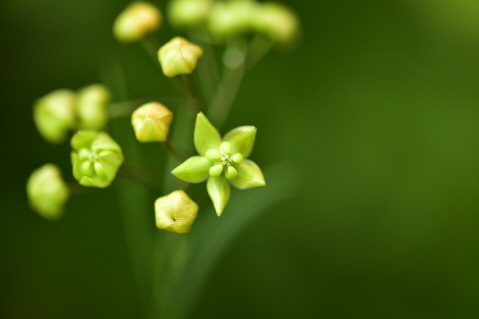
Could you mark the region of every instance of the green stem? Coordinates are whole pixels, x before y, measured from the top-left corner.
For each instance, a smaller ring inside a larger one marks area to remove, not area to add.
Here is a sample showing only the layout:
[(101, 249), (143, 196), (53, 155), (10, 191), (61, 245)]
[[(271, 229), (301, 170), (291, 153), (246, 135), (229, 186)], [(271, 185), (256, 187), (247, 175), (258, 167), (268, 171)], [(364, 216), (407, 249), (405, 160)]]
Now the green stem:
[(166, 150), (177, 159), (182, 162), (189, 158), (191, 155), (189, 152), (175, 144), (170, 141), (166, 140), (168, 141), (162, 142), (162, 144)]
[(157, 54), (158, 51), (161, 46), (161, 43), (152, 35), (147, 35), (141, 42), (141, 44), (147, 53), (157, 66), (161, 68), (161, 66), (158, 59)]
[(118, 175), (127, 179), (152, 191), (156, 194), (158, 193), (162, 193), (162, 190), (153, 183), (147, 176), (149, 176), (152, 174), (144, 173), (140, 173), (140, 169), (134, 169), (134, 168), (123, 165), (122, 165), (118, 171)]

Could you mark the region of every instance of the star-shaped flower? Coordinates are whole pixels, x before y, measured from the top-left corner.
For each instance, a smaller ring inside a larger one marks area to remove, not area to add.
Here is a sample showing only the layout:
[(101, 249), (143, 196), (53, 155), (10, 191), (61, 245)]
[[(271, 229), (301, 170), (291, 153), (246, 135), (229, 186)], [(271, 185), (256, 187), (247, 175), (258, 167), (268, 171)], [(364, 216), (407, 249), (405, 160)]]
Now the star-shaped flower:
[(194, 133), (194, 145), (200, 156), (195, 156), (191, 157), (172, 171), (173, 175), (189, 183), (199, 183), (207, 180), (207, 191), (213, 203), (218, 216), (220, 217), (230, 197), (230, 184), (239, 189), (244, 189), (266, 185), (263, 175), (259, 167), (252, 161), (247, 159), (251, 152), (253, 147), (256, 133), (256, 127), (252, 126), (242, 126), (232, 130), (221, 139), (220, 135), (216, 128), (210, 123), (204, 114), (200, 112), (197, 116)]

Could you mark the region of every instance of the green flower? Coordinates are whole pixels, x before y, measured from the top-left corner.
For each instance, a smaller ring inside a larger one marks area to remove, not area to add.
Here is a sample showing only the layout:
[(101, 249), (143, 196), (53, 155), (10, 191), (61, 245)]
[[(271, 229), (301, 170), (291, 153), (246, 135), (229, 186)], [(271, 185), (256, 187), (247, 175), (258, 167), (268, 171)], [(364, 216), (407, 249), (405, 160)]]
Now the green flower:
[(52, 92), (41, 98), (34, 104), (34, 121), (40, 133), (48, 142), (55, 143), (60, 143), (64, 141), (67, 136), (68, 131), (75, 127), (75, 109), (76, 97), (75, 93), (70, 90), (65, 89), (61, 89)]
[(119, 14), (114, 23), (113, 30), (114, 35), (118, 41), (125, 43), (135, 42), (141, 40), (149, 33), (156, 31), (160, 26), (162, 22), (162, 14), (155, 6), (147, 2), (137, 1), (129, 4), (127, 8)]
[(107, 107), (111, 98), (109, 90), (104, 86), (100, 84), (93, 84), (83, 88), (78, 92), (77, 103), (77, 113), (80, 129), (87, 129), (100, 130), (105, 126), (108, 121)]
[(71, 141), (71, 145), (74, 151), (71, 154), (73, 170), (73, 174), (75, 178), (81, 185), (86, 186), (103, 188), (109, 186), (114, 179), (119, 168), (123, 161), (123, 155), (120, 147), (107, 133), (88, 130), (80, 131), (73, 136)]
[(45, 165), (35, 170), (30, 176), (27, 183), (27, 193), (29, 200), (30, 206), (44, 218), (50, 220), (55, 220), (59, 218), (63, 215), (63, 211), (64, 205), (69, 196), (69, 190), (62, 178), (60, 170), (55, 164), (46, 164)]
[(189, 183), (199, 183), (207, 180), (207, 191), (213, 203), (218, 216), (220, 217), (230, 197), (230, 184), (239, 189), (244, 189), (266, 185), (263, 175), (260, 169), (253, 161), (246, 159), (250, 154), (252, 150), (257, 129), (253, 126), (244, 126), (233, 129), (221, 139), (220, 135), (216, 129), (208, 120), (201, 111), (197, 116), (194, 134), (194, 141), (195, 147), (200, 155), (191, 157), (172, 171), (173, 175)]

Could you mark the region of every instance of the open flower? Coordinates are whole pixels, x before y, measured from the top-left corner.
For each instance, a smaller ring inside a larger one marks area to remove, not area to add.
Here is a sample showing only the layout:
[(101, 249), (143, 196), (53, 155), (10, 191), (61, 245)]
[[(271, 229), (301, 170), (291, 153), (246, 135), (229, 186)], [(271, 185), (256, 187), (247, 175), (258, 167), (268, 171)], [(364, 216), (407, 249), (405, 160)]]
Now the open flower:
[(76, 180), (83, 186), (103, 188), (109, 186), (116, 176), (116, 174), (123, 161), (123, 155), (120, 147), (107, 133), (90, 130), (78, 131), (72, 138), (71, 143), (73, 150), (71, 155), (73, 170), (73, 174)]
[(189, 183), (198, 183), (207, 180), (207, 191), (213, 203), (218, 216), (220, 217), (230, 197), (230, 184), (239, 189), (244, 189), (266, 185), (263, 175), (260, 169), (253, 161), (246, 159), (250, 154), (252, 150), (257, 129), (253, 126), (242, 126), (232, 130), (221, 139), (220, 135), (216, 129), (208, 120), (204, 114), (200, 112), (197, 116), (194, 134), (194, 145), (200, 156), (195, 156), (191, 157), (172, 171), (173, 175)]

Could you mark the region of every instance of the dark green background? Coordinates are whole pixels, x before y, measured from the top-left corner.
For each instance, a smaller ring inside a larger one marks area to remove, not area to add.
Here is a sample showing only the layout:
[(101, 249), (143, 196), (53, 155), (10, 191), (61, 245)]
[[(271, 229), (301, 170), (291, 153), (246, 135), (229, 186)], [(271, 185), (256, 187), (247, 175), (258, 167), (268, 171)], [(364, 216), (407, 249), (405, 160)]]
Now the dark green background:
[[(300, 185), (296, 199), (276, 204), (242, 230), (215, 267), (191, 318), (478, 318), (479, 309), (479, 3), (463, 0), (440, 0), (292, 1), (284, 1), (298, 11), (305, 31), (301, 45), (291, 53), (272, 52), (247, 78), (226, 128), (249, 124), (259, 127), (253, 158), (260, 166), (291, 159), (297, 164)], [(46, 222), (28, 209), (24, 184), (31, 171), (47, 162), (59, 163), (69, 180), (69, 147), (47, 145), (34, 129), (31, 111), (34, 99), (62, 86), (74, 89), (103, 80), (113, 63), (123, 63), (130, 98), (177, 95), (175, 88), (159, 72), (139, 46), (120, 46), (111, 36), (111, 23), (127, 1), (69, 0), (3, 0), (0, 5), (1, 146), (0, 313), (1, 318), (139, 318), (140, 310), (113, 190), (78, 196), (69, 201), (66, 217), (57, 223)], [(159, 36), (163, 42), (176, 34), (165, 26)], [(164, 9), (165, 1), (155, 2)]]

